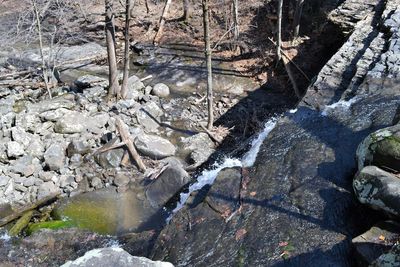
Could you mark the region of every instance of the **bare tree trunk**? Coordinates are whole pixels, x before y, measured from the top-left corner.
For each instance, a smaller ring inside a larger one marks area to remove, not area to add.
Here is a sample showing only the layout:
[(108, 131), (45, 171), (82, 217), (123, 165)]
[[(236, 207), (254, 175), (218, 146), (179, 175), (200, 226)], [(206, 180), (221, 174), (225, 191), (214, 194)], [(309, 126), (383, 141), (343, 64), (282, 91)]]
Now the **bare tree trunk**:
[(115, 96), (117, 96), (121, 93), (119, 91), (118, 78), (118, 74), (116, 57), (115, 40), (114, 20), (113, 9), (113, 0), (105, 0), (105, 15), (106, 13), (105, 20), (106, 38), (108, 58), (109, 68), (109, 85), (108, 98), (111, 99)]
[(46, 65), (44, 57), (43, 48), (42, 35), (41, 26), (40, 17), (38, 9), (36, 2), (36, 0), (31, 0), (34, 10), (35, 14), (37, 27), (38, 31), (39, 42), (39, 46), (42, 64), (43, 79), (44, 79), (45, 86), (51, 100), (52, 96), (50, 90), (49, 81), (48, 68)]
[(124, 59), (124, 64), (123, 79), (121, 89), (121, 94), (122, 98), (126, 98), (128, 86), (129, 70), (130, 59), (129, 56), (129, 36), (130, 22), (131, 16), (130, 18), (131, 11), (130, 13), (131, 7), (131, 0), (126, 0), (125, 22), (125, 38)]
[(163, 11), (162, 15), (159, 22), (159, 28), (154, 38), (153, 43), (153, 44), (157, 45), (159, 43), (159, 39), (161, 38), (163, 31), (165, 23), (166, 17), (167, 14), (172, 0), (166, 0), (166, 2)]
[(184, 11), (182, 18), (184, 21), (188, 21), (190, 14), (190, 4), (189, 0), (183, 0), (183, 13)]
[(278, 63), (281, 59), (281, 36), (282, 20), (282, 16), (283, 0), (278, 0), (278, 13), (277, 30), (277, 45), (276, 47), (277, 61)]
[(239, 23), (238, 4), (238, 0), (232, 0), (233, 14), (233, 18), (234, 36), (234, 40), (236, 44), (239, 38)]
[(300, 23), (302, 12), (304, 1), (305, 0), (297, 0), (296, 3), (296, 7), (293, 24), (293, 39), (296, 39), (299, 35)]
[(211, 49), (210, 45), (209, 22), (209, 16), (208, 1), (210, 0), (202, 0), (203, 14), (204, 39), (205, 45), (205, 53), (207, 69), (207, 88), (208, 116), (208, 120), (207, 127), (210, 131), (213, 127), (213, 122), (214, 118), (213, 113), (213, 97), (212, 74), (212, 70)]

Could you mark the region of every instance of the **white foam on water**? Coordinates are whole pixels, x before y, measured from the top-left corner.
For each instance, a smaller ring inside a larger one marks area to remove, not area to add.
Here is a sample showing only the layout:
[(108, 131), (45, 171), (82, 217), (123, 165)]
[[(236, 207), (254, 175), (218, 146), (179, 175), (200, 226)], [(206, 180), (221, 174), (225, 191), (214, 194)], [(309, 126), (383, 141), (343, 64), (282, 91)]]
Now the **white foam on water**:
[(321, 113), (322, 116), (326, 116), (333, 110), (340, 110), (347, 111), (358, 99), (358, 97), (357, 96), (347, 100), (340, 100), (337, 102), (330, 105), (325, 106), (324, 110)]
[(7, 234), (9, 233), (2, 233), (4, 234), (0, 234), (0, 240), (6, 241), (6, 242), (10, 240), (12, 238)]
[(242, 162), (243, 167), (250, 167), (254, 165), (256, 159), (259, 152), (261, 146), (263, 142), (272, 130), (276, 125), (276, 120), (275, 118), (270, 120), (265, 124), (263, 131), (256, 137), (258, 138), (253, 139), (252, 143), (251, 148), (243, 157)]
[(213, 165), (211, 169), (203, 170), (203, 172), (197, 177), (197, 181), (193, 184), (189, 186), (189, 191), (186, 193), (180, 193), (180, 200), (176, 207), (172, 212), (170, 217), (166, 220), (169, 222), (174, 214), (182, 208), (185, 204), (192, 192), (199, 190), (205, 186), (213, 184), (217, 176), (221, 170), (226, 168), (241, 167), (250, 167), (254, 165), (256, 159), (259, 152), (261, 146), (263, 142), (271, 131), (276, 125), (277, 120), (274, 118), (266, 122), (264, 128), (260, 134), (252, 141), (250, 150), (245, 154), (241, 160), (234, 158), (225, 158), (221, 163), (217, 163)]

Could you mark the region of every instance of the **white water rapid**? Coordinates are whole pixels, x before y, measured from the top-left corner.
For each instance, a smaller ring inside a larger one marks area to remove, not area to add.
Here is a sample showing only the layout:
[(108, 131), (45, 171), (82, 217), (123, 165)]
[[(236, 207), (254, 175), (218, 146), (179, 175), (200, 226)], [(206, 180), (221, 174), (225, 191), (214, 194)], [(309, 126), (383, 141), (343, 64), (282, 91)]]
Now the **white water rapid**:
[(266, 122), (262, 132), (258, 134), (256, 138), (254, 138), (251, 144), (251, 147), (247, 153), (245, 153), (242, 159), (230, 158), (225, 158), (222, 162), (214, 164), (211, 169), (206, 169), (197, 177), (197, 181), (193, 184), (189, 186), (189, 191), (186, 193), (180, 193), (180, 200), (176, 207), (172, 212), (171, 216), (166, 220), (169, 221), (172, 217), (172, 216), (184, 206), (191, 193), (195, 191), (199, 190), (205, 186), (213, 184), (218, 174), (221, 170), (225, 168), (240, 167), (250, 167), (254, 164), (258, 154), (261, 146), (263, 142), (275, 126), (277, 121), (275, 117)]

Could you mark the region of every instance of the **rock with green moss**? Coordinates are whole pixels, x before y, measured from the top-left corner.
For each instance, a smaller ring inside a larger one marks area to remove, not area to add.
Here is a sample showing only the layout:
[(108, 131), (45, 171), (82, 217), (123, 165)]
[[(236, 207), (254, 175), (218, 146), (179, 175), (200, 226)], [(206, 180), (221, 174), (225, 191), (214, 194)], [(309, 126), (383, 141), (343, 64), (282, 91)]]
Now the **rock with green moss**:
[(64, 220), (56, 220), (54, 221), (49, 221), (43, 222), (33, 223), (29, 225), (26, 231), (28, 235), (30, 235), (42, 229), (48, 229), (55, 230), (69, 228), (76, 226), (71, 221), (67, 220), (63, 221)]
[(377, 166), (384, 169), (396, 171), (400, 171), (400, 124), (379, 130), (369, 135), (359, 146), (357, 150), (358, 167), (360, 171), (364, 166), (373, 165)]

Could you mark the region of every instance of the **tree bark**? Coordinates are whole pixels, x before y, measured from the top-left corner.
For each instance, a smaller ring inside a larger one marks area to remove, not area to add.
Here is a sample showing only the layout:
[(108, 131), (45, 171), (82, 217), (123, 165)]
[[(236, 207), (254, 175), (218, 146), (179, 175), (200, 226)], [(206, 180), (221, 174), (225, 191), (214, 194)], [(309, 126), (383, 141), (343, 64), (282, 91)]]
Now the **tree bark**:
[(117, 118), (116, 121), (116, 125), (117, 129), (121, 136), (122, 141), (127, 145), (128, 149), (135, 161), (140, 171), (144, 172), (145, 170), (146, 172), (146, 167), (143, 162), (136, 150), (129, 133), (130, 132), (126, 131), (126, 126), (124, 122), (119, 118)]
[(49, 95), (50, 100), (52, 97), (50, 89), (49, 82), (48, 68), (45, 62), (43, 50), (43, 46), (42, 35), (41, 26), (40, 17), (38, 9), (36, 2), (36, 0), (31, 0), (32, 4), (34, 9), (37, 27), (39, 40), (39, 48), (41, 57), (42, 65), (43, 78), (45, 85), (47, 91)]
[(119, 90), (118, 79), (118, 75), (116, 55), (115, 40), (114, 18), (113, 11), (113, 0), (105, 0), (105, 22), (106, 38), (108, 58), (109, 68), (109, 85), (108, 98), (111, 99), (115, 96), (117, 96), (120, 94)]
[(163, 11), (162, 15), (159, 22), (159, 28), (153, 40), (153, 44), (156, 45), (158, 44), (160, 39), (162, 35), (165, 24), (166, 17), (168, 13), (169, 8), (172, 0), (166, 0), (166, 2)]
[(189, 20), (190, 12), (190, 4), (189, 0), (183, 0), (183, 17), (182, 17), (184, 21), (188, 21)]
[[(239, 38), (239, 23), (238, 4), (238, 0), (232, 0), (233, 14), (233, 21), (234, 33), (233, 31), (234, 38), (234, 42), (237, 43), (237, 42)], [(236, 46), (236, 44), (234, 45)]]
[(205, 45), (205, 52), (207, 71), (207, 91), (208, 113), (208, 121), (207, 126), (208, 130), (211, 130), (213, 126), (213, 122), (214, 118), (213, 113), (213, 96), (212, 73), (212, 68), (211, 49), (210, 45), (209, 22), (209, 17), (208, 0), (202, 0), (203, 14), (204, 39)]
[(293, 24), (293, 39), (296, 39), (299, 35), (300, 23), (302, 12), (304, 1), (305, 0), (297, 0), (296, 3), (296, 7)]
[(278, 0), (278, 13), (277, 30), (277, 45), (276, 47), (277, 61), (278, 63), (281, 59), (281, 36), (282, 20), (282, 16), (283, 0)]
[(125, 22), (125, 38), (124, 59), (124, 64), (123, 79), (121, 89), (121, 95), (125, 100), (128, 91), (128, 87), (129, 69), (130, 60), (129, 53), (129, 34), (131, 14), (130, 9), (131, 11), (131, 0), (126, 0)]

